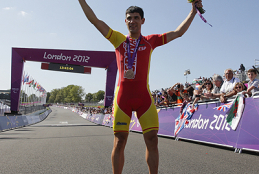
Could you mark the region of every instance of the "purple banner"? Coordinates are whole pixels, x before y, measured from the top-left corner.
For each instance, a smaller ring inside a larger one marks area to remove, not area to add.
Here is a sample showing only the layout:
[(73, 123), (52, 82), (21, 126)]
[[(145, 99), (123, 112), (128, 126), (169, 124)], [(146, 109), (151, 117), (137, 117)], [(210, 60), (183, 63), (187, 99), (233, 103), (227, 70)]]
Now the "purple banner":
[(133, 111), (132, 116), (129, 128), (130, 130), (135, 131), (142, 132), (142, 128), (141, 127), (138, 118), (137, 120), (136, 112), (134, 112)]
[[(240, 122), (235, 131), (231, 129), (229, 125), (226, 121), (227, 114), (225, 112), (214, 109), (214, 108), (224, 104), (218, 102), (204, 103), (200, 103), (197, 111), (195, 111), (191, 119), (187, 125), (181, 130), (177, 136), (177, 138), (184, 139), (206, 143), (213, 144), (221, 145), (241, 149), (252, 150), (259, 151), (259, 127), (258, 129), (259, 121), (259, 98), (245, 98), (245, 107)], [(180, 107), (178, 106), (174, 108), (165, 108), (157, 110), (159, 118), (159, 130), (158, 134), (160, 135), (172, 137), (174, 136), (175, 123), (175, 119), (179, 116)], [(138, 120), (134, 111), (132, 114), (131, 122), (129, 127), (131, 131), (135, 131), (142, 132), (142, 130)], [(102, 125), (108, 126), (112, 127), (113, 119), (112, 115), (106, 114), (102, 120)], [(87, 118), (89, 120), (94, 121), (96, 117), (95, 115)]]
[(237, 142), (239, 129), (241, 129), (239, 125), (236, 131), (232, 130), (229, 125), (226, 121), (226, 116), (227, 116), (224, 112), (213, 109), (217, 105), (215, 104), (208, 104), (202, 105), (200, 104), (197, 111), (193, 114), (192, 118), (187, 126), (182, 130), (180, 132), (177, 137), (182, 138), (205, 142), (224, 145), (227, 146), (231, 146), (235, 147)]
[(104, 116), (104, 114), (95, 114), (92, 120), (92, 122), (96, 123), (97, 124), (102, 124)]
[(103, 119), (102, 125), (110, 127), (114, 126), (113, 125), (113, 118), (112, 114), (105, 114), (104, 118)]
[[(188, 125), (186, 125), (184, 129), (183, 128), (177, 136), (179, 138), (202, 142), (206, 143), (215, 144), (236, 148), (251, 150), (259, 150), (259, 132), (258, 128), (259, 122), (259, 98), (246, 98), (245, 104), (245, 108), (240, 122), (236, 130), (232, 130), (228, 123), (226, 121), (226, 113), (222, 111), (219, 111), (212, 108), (216, 107), (223, 104), (219, 103), (205, 103), (199, 104), (198, 110), (194, 113)], [(159, 130), (158, 134), (160, 135), (172, 137), (174, 136), (175, 120), (178, 116), (180, 111), (180, 107), (171, 108), (163, 109), (158, 110), (159, 120)], [(135, 115), (135, 112), (133, 112), (131, 121), (130, 126), (130, 130), (142, 132), (141, 127)]]
[(240, 129), (239, 136), (237, 143), (237, 148), (250, 149), (252, 149), (259, 150), (259, 126), (258, 128), (259, 122), (259, 98), (255, 99), (251, 98), (249, 98), (245, 100), (246, 104), (245, 107), (241, 120), (239, 124)]

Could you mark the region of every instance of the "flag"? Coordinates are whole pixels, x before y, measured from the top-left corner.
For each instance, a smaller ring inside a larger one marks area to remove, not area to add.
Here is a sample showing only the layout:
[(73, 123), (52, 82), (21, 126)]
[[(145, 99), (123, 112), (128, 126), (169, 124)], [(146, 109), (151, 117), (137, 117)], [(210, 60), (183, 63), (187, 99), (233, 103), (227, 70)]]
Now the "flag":
[(218, 107), (214, 107), (213, 109), (214, 109), (225, 112), (229, 110), (231, 107), (233, 103), (233, 102), (233, 101), (226, 104), (222, 105)]
[(244, 95), (242, 94), (238, 94), (234, 101), (233, 102), (233, 103), (229, 111), (229, 113), (226, 119), (229, 125), (231, 126), (232, 130), (236, 130), (237, 127), (242, 116), (245, 104)]
[(21, 82), (24, 84), (25, 73), (24, 75), (24, 72), (22, 78)]
[(37, 84), (37, 82), (36, 82), (34, 83), (33, 84), (33, 85), (34, 90)]
[(29, 81), (29, 76), (27, 74), (24, 76), (23, 83), (24, 85), (24, 83)]
[(29, 87), (31, 87), (33, 85), (34, 81), (35, 80), (31, 80), (29, 83)]
[(180, 131), (184, 128), (184, 126), (188, 124), (194, 112), (197, 111), (198, 107), (198, 104), (195, 104), (193, 109), (192, 106), (190, 103), (186, 103), (188, 104), (184, 107), (182, 114), (180, 113), (178, 117), (175, 120), (175, 126), (174, 135), (177, 136)]
[(31, 84), (31, 82), (32, 84), (34, 80), (30, 80), (30, 82), (28, 78), (28, 82), (25, 84), (28, 84), (30, 88)]

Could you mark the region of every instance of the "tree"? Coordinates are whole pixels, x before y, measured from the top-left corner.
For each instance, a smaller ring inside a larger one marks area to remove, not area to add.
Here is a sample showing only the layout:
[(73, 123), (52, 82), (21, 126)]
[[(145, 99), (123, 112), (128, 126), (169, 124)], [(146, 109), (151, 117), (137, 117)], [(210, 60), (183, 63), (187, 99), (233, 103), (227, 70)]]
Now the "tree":
[[(49, 102), (47, 103), (70, 103), (74, 102), (74, 103), (83, 101), (82, 100), (82, 97), (85, 95), (84, 90), (81, 86), (73, 85), (69, 85), (66, 87), (64, 87), (60, 89), (53, 89), (50, 93), (50, 95), (47, 101)], [(92, 99), (91, 97), (90, 101)]]
[(85, 101), (90, 102), (93, 98), (93, 94), (89, 93), (87, 95), (86, 93), (85, 100)]
[(84, 94), (84, 89), (80, 86), (75, 86), (77, 85), (73, 86), (71, 90), (70, 91), (69, 95), (72, 99), (72, 102), (80, 102), (82, 101), (82, 97), (86, 94)]
[(50, 96), (48, 102), (49, 103), (54, 103), (56, 98), (56, 96), (58, 93), (60, 89), (53, 89), (50, 94)]
[(63, 100), (64, 95), (63, 97), (63, 91), (61, 88), (58, 92), (54, 101), (56, 103), (63, 103), (64, 99)]
[(52, 93), (48, 92), (47, 93), (46, 101), (49, 101), (49, 98), (51, 94)]
[(96, 93), (96, 97), (97, 101), (103, 100), (104, 98), (105, 92), (101, 90), (100, 90)]

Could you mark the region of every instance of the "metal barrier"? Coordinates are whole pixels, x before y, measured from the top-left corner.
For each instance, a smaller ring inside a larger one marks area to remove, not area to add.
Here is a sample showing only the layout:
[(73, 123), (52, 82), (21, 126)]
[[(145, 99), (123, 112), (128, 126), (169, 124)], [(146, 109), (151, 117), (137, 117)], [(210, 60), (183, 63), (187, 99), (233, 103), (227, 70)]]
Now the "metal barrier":
[(42, 105), (37, 105), (35, 106), (21, 106), (19, 107), (19, 111), (22, 115), (26, 115), (34, 112), (40, 110), (47, 108)]

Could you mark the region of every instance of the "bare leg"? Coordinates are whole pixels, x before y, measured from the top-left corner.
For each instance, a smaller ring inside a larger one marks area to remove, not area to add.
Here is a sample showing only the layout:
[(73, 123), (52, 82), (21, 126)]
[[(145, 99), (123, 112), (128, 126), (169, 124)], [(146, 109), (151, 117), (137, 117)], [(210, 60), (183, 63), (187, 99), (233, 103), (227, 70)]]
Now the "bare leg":
[(158, 172), (159, 155), (158, 150), (158, 141), (157, 132), (159, 131), (153, 130), (144, 134), (144, 138), (146, 145), (146, 159), (149, 169), (149, 173), (152, 174), (157, 174)]
[(121, 132), (119, 133), (115, 133), (114, 138), (114, 145), (111, 156), (112, 161), (113, 173), (116, 174), (121, 174), (122, 172), (123, 167), (124, 163), (124, 150), (127, 142), (128, 134), (129, 133)]

